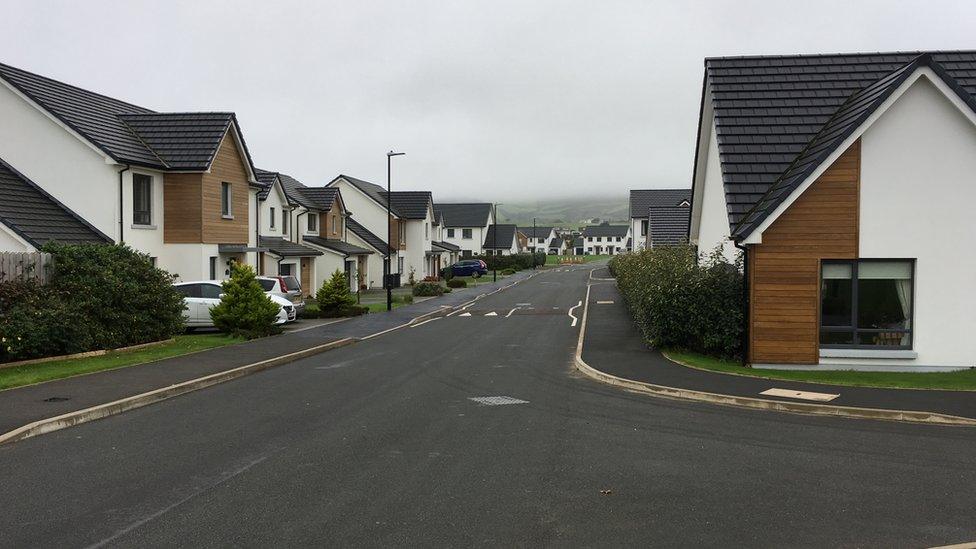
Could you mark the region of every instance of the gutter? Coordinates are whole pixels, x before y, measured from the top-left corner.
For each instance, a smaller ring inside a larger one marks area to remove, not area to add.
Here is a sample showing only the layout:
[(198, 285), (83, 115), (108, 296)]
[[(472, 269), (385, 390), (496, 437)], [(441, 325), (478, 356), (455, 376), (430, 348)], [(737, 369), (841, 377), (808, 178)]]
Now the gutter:
[(120, 215), (119, 222), (119, 243), (124, 243), (124, 202), (123, 193), (124, 189), (123, 178), (123, 173), (131, 169), (131, 165), (126, 165), (123, 169), (118, 172), (119, 178), (119, 211)]
[(306, 207), (305, 211), (296, 214), (295, 223), (291, 226), (294, 237), (291, 242), (300, 243), (299, 238), (299, 230), (300, 224), (299, 226), (301, 216), (310, 212)]
[(749, 346), (751, 325), (750, 318), (750, 290), (749, 277), (750, 273), (749, 268), (749, 254), (748, 247), (740, 244), (738, 241), (733, 240), (734, 246), (742, 251), (743, 255), (743, 292), (742, 301), (744, 326), (741, 345), (742, 349), (742, 367), (748, 367), (749, 353)]

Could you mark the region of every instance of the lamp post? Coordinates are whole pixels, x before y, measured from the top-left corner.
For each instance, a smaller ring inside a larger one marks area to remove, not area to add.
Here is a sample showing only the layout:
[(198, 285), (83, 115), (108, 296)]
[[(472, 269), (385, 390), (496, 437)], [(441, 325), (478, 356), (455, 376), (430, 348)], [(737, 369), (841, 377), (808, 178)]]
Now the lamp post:
[(392, 234), (391, 211), (391, 160), (393, 156), (398, 156), (406, 154), (404, 153), (391, 150), (386, 154), (388, 162), (387, 195), (386, 199), (387, 205), (387, 223), (388, 227), (387, 234), (388, 238), (387, 243), (388, 248), (387, 259), (385, 263), (384, 282), (387, 292), (387, 310), (392, 311), (392, 290), (390, 282), (392, 267), (391, 263), (392, 259)]
[(492, 246), (494, 255), (493, 262), (493, 282), (497, 282), (497, 264), (498, 262), (497, 257), (499, 253), (497, 246), (497, 239), (499, 228), (497, 213), (497, 207), (501, 203), (493, 203), (493, 218), (495, 223), (492, 241)]
[[(538, 238), (536, 224), (536, 219), (534, 216), (533, 221), (533, 236), (538, 242)], [(533, 264), (533, 271), (536, 267), (536, 248), (534, 245), (532, 250)], [(543, 245), (547, 247), (547, 243)]]

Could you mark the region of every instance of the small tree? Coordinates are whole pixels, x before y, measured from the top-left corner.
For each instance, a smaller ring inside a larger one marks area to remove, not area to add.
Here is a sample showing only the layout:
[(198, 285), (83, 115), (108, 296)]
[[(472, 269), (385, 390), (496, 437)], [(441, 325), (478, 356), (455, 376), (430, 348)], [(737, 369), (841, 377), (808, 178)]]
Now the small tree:
[(222, 331), (229, 334), (243, 336), (249, 339), (274, 334), (280, 330), (274, 323), (281, 308), (267, 296), (256, 279), (255, 271), (248, 265), (236, 263), (231, 266), (231, 277), (223, 282), (223, 293), (220, 303), (209, 311), (215, 326)]
[(351, 295), (346, 278), (343, 272), (337, 269), (332, 275), (330, 279), (326, 280), (316, 294), (316, 298), (320, 310), (324, 316), (327, 315), (334, 316), (351, 307), (355, 302), (355, 298)]

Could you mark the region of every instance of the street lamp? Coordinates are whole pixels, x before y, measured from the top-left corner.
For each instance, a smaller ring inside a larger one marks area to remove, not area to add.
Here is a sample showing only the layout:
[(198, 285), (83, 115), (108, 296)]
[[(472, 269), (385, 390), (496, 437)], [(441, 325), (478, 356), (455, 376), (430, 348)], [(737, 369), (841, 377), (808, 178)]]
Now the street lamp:
[[(538, 238), (536, 224), (536, 219), (534, 216), (533, 221), (533, 236), (538, 242)], [(532, 249), (533, 265), (533, 270), (537, 269), (536, 268), (536, 251), (537, 251), (534, 245)], [(546, 242), (543, 246), (547, 246)]]
[(493, 203), (493, 218), (495, 223), (492, 246), (495, 257), (493, 259), (493, 282), (497, 282), (497, 268), (499, 251), (497, 247), (497, 239), (499, 230), (499, 226), (497, 214), (497, 206), (504, 204), (497, 203)]
[(388, 238), (387, 243), (388, 248), (384, 271), (384, 281), (387, 292), (387, 310), (392, 311), (392, 292), (390, 276), (392, 269), (391, 261), (392, 239), (391, 208), (391, 202), (392, 198), (391, 189), (391, 160), (393, 156), (398, 156), (406, 154), (404, 153), (391, 150), (386, 154), (388, 162), (387, 195), (386, 199), (387, 203), (387, 223), (388, 227), (387, 234)]

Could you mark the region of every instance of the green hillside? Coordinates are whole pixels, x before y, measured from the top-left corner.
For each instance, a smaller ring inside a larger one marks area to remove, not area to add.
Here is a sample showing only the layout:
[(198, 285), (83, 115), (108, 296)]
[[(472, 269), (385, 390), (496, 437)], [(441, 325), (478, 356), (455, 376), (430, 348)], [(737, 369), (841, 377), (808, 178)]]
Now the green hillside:
[(543, 201), (519, 202), (506, 202), (498, 207), (498, 216), (500, 221), (506, 223), (514, 223), (520, 226), (531, 226), (535, 217), (537, 225), (552, 225), (570, 228), (574, 228), (587, 224), (589, 220), (596, 218), (616, 224), (626, 224), (629, 220), (629, 202), (626, 196), (607, 198), (585, 198), (555, 199)]

